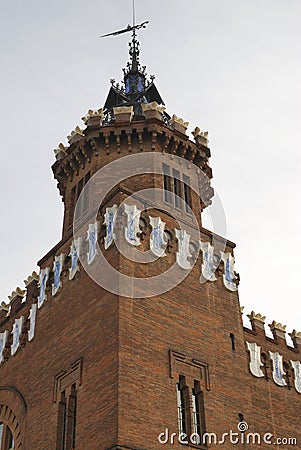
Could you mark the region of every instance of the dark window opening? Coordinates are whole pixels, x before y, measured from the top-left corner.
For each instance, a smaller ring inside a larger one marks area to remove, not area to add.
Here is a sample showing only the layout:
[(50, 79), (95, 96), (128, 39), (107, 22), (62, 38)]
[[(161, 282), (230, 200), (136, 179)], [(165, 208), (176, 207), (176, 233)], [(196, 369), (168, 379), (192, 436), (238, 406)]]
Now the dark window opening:
[(189, 213), (191, 212), (192, 204), (191, 191), (190, 182), (190, 178), (184, 174), (183, 177), (183, 183), (184, 195), (185, 207), (185, 211)]
[(232, 351), (235, 351), (235, 335), (232, 333), (230, 333), (231, 344), (232, 346)]
[(173, 169), (173, 183), (174, 197), (175, 207), (179, 209), (181, 208), (181, 189), (180, 174), (178, 170)]
[(170, 169), (166, 164), (163, 164), (163, 175), (164, 195), (164, 201), (167, 203), (171, 204), (172, 202), (171, 186)]

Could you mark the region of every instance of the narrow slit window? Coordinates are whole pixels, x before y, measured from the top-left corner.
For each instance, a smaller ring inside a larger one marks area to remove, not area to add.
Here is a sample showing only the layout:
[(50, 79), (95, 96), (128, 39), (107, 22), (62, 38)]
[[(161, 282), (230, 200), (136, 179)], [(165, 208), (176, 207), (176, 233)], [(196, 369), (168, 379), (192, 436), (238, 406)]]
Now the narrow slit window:
[(164, 201), (169, 204), (173, 203), (172, 202), (171, 186), (170, 169), (166, 164), (163, 164), (163, 176), (164, 196)]
[(178, 170), (173, 169), (173, 183), (174, 199), (174, 203), (176, 208), (181, 209), (181, 187), (180, 174)]
[(179, 433), (186, 433), (187, 428), (186, 421), (185, 401), (184, 400), (183, 389), (181, 388), (181, 384), (179, 381), (176, 386), (177, 392), (177, 396), (178, 416), (178, 425)]
[(183, 177), (183, 186), (184, 192), (185, 210), (186, 212), (190, 212), (192, 207), (191, 191), (190, 182), (190, 177), (189, 177), (184, 174)]

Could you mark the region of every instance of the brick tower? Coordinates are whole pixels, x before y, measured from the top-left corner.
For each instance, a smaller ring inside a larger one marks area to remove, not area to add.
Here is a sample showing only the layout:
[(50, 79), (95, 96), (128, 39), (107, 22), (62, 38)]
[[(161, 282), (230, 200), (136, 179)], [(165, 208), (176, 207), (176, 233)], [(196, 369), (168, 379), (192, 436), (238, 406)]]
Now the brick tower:
[(120, 86), (113, 81), (103, 109), (89, 112), (84, 118), (85, 128), (77, 127), (68, 138), (68, 146), (58, 145), (53, 171), (65, 207), (62, 238), (39, 262), (40, 274), (33, 273), (25, 282), (25, 290), (18, 288), (11, 295), (9, 305), (2, 304), (0, 315), (0, 449), (37, 450), (132, 450), (193, 447), (198, 448), (263, 448), (301, 445), (300, 417), (301, 370), (300, 359), (301, 335), (294, 330), (291, 334), (295, 347), (287, 346), (284, 325), (274, 322), (270, 325), (274, 339), (265, 336), (264, 317), (253, 312), (249, 315), (251, 328), (243, 328), (237, 289), (239, 278), (234, 269), (233, 243), (202, 227), (202, 212), (211, 202), (214, 192), (210, 185), (212, 174), (209, 164), (208, 134), (196, 128), (190, 140), (187, 134), (188, 124), (175, 115), (169, 116), (152, 77), (149, 82), (145, 70), (139, 63), (139, 45), (134, 28), (130, 51), (130, 61), (124, 72), (124, 83)]

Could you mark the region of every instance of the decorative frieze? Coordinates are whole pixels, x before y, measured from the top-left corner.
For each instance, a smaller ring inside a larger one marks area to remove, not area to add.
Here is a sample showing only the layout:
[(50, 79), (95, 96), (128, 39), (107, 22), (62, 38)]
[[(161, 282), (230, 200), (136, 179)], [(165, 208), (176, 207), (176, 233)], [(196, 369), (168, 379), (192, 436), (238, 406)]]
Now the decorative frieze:
[[(289, 373), (290, 371), (294, 373), (294, 383), (296, 391), (301, 394), (301, 363), (298, 361), (290, 360), (290, 368), (288, 362), (284, 370), (283, 356), (277, 352), (270, 351), (266, 353), (262, 351), (261, 347), (254, 342), (246, 342), (247, 347), (250, 359), (249, 364), (249, 368), (251, 373), (254, 377), (261, 378), (265, 377), (268, 382), (269, 378), (267, 371), (270, 366), (272, 370), (272, 376), (274, 383), (278, 386), (291, 388), (291, 385), (289, 381), (290, 376)], [(267, 364), (269, 358), (271, 365)]]

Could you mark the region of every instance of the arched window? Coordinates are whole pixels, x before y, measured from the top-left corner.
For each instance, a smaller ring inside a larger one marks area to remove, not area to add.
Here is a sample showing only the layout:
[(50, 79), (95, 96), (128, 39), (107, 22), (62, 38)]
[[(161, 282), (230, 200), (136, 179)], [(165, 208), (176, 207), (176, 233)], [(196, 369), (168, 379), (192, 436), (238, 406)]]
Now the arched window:
[(10, 429), (7, 424), (1, 423), (0, 424), (0, 450), (15, 450), (14, 438), (12, 433)]

